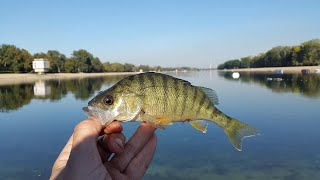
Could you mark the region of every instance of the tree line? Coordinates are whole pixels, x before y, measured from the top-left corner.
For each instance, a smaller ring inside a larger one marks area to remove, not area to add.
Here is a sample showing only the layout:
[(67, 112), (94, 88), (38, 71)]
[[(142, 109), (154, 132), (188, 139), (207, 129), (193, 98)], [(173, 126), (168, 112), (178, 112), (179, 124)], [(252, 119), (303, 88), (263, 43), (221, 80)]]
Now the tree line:
[(41, 52), (41, 53), (30, 54), (27, 50), (18, 48), (14, 45), (2, 44), (0, 47), (0, 72), (5, 73), (3, 72), (10, 73), (8, 72), (20, 73), (18, 72), (24, 73), (33, 71), (32, 64), (33, 59), (38, 58), (43, 58), (47, 59), (50, 63), (50, 73), (58, 73), (63, 72), (70, 73), (85, 72), (83, 73), (100, 72), (134, 72), (142, 70), (145, 71), (170, 71), (178, 69), (179, 70), (194, 70), (194, 68), (184, 67), (175, 68), (158, 66), (140, 65), (137, 66), (133, 64), (125, 63), (124, 64), (118, 63), (109, 63), (111, 62), (102, 63), (99, 58), (94, 56), (94, 55), (83, 49), (73, 51), (71, 57), (67, 57), (63, 54), (56, 50), (50, 50), (45, 53)]
[(309, 66), (320, 65), (320, 39), (314, 39), (295, 46), (278, 46), (273, 48), (265, 53), (262, 53), (256, 56), (250, 56), (239, 59), (230, 60), (223, 63), (218, 66), (218, 69), (226, 69), (249, 68), (269, 67), (294, 66)]

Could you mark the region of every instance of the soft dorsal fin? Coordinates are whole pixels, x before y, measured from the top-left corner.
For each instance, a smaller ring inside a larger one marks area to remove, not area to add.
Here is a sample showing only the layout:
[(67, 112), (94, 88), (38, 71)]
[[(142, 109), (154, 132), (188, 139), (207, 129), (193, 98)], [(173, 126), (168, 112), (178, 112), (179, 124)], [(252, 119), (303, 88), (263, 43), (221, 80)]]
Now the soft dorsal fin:
[(199, 87), (209, 98), (214, 105), (218, 105), (219, 104), (219, 100), (216, 92), (213, 90), (209, 88), (203, 87)]

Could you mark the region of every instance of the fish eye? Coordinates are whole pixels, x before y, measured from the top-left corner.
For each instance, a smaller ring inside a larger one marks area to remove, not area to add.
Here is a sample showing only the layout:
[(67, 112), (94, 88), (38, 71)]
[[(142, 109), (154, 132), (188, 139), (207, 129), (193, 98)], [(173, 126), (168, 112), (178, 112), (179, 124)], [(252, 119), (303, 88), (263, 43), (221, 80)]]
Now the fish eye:
[(112, 105), (114, 101), (113, 97), (111, 95), (107, 95), (104, 99), (103, 102), (107, 105)]

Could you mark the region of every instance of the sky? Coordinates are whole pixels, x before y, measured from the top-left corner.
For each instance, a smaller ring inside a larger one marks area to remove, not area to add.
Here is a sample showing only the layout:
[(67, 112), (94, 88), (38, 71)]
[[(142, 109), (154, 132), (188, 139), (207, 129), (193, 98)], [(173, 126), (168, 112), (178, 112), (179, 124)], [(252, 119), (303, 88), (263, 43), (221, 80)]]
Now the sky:
[(20, 48), (24, 48), (31, 53), (46, 52), (50, 50), (57, 50), (69, 57), (74, 50), (85, 49), (104, 62), (110, 62), (131, 63), (136, 65), (145, 64), (154, 66), (175, 67), (179, 66), (202, 67), (216, 66), (225, 61), (258, 54), (280, 45), (296, 45), (312, 39), (320, 38), (320, 1), (314, 0), (297, 1), (293, 0), (270, 0), (266, 1), (252, 0), (171, 0), (132, 0), (128, 1), (94, 0), (89, 1), (79, 0), (1, 0), (0, 5), (0, 44), (13, 44)]

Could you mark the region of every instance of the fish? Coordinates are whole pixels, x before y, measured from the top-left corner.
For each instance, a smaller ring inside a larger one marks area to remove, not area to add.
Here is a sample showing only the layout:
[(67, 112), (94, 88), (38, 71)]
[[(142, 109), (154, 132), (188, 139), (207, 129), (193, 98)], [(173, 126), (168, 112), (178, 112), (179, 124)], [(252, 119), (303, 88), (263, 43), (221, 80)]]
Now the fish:
[(163, 129), (167, 125), (171, 125), (176, 122), (188, 122), (196, 129), (204, 133), (207, 131), (208, 122), (212, 122), (223, 128), (232, 145), (240, 152), (242, 149), (242, 142), (244, 138), (254, 136), (259, 134), (257, 130), (247, 124), (229, 116), (220, 111), (216, 106), (220, 103), (216, 92), (210, 88), (192, 85), (190, 82), (166, 74), (151, 72), (147, 72), (129, 76), (121, 80), (108, 89), (99, 92), (93, 99), (88, 102), (88, 106), (83, 108), (83, 111), (89, 115), (99, 119), (102, 125), (106, 126), (114, 121), (124, 122), (133, 121), (144, 122), (149, 124), (156, 128)]

